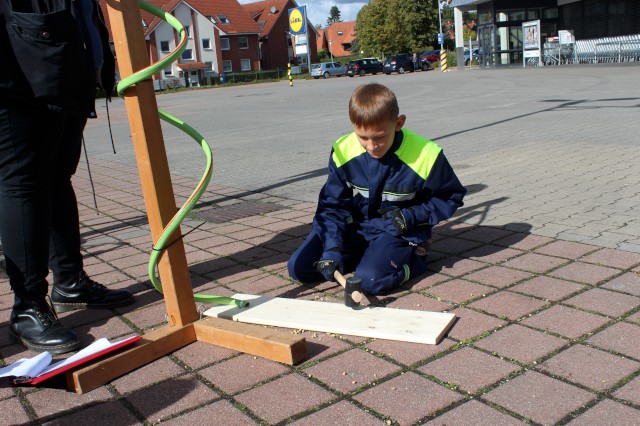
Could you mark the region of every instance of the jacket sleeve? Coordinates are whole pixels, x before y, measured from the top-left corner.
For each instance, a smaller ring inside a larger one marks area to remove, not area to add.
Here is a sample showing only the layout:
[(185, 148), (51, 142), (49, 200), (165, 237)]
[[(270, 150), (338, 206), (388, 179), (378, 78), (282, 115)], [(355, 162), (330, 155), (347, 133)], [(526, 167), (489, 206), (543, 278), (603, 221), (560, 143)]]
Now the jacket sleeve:
[(347, 221), (351, 214), (352, 199), (353, 191), (347, 184), (346, 178), (344, 174), (336, 165), (333, 160), (333, 150), (329, 162), (327, 181), (321, 190), (313, 225), (314, 229), (319, 235), (323, 242), (325, 251), (333, 249), (343, 250), (343, 235), (346, 228)]
[(423, 186), (423, 202), (410, 208), (415, 216), (415, 221), (416, 225), (426, 224), (433, 226), (440, 222), (453, 216), (457, 209), (463, 205), (463, 199), (467, 191), (462, 185), (442, 151), (438, 155), (433, 167)]

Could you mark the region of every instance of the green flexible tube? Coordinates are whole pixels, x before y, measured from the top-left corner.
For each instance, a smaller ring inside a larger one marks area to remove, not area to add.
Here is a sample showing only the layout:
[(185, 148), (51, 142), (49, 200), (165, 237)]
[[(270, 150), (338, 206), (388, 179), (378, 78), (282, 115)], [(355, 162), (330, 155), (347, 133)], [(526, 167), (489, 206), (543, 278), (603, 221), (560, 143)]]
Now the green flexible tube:
[[(206, 165), (205, 172), (198, 185), (184, 205), (178, 211), (165, 227), (154, 246), (149, 260), (148, 271), (151, 282), (157, 291), (162, 293), (162, 286), (156, 274), (157, 265), (162, 252), (167, 248), (167, 241), (196, 204), (205, 190), (211, 178), (212, 172), (212, 155), (210, 147), (204, 137), (191, 127), (177, 118), (159, 108), (158, 112), (161, 119), (183, 131), (199, 143), (204, 152), (206, 159)], [(128, 87), (148, 78), (165, 68), (179, 57), (186, 47), (187, 41), (185, 28), (173, 15), (153, 5), (142, 0), (137, 0), (140, 8), (166, 21), (180, 34), (180, 42), (174, 51), (161, 60), (121, 80), (117, 86), (117, 95), (122, 96)], [(249, 302), (222, 296), (194, 294), (194, 300), (198, 302), (234, 305), (241, 307), (247, 306)]]

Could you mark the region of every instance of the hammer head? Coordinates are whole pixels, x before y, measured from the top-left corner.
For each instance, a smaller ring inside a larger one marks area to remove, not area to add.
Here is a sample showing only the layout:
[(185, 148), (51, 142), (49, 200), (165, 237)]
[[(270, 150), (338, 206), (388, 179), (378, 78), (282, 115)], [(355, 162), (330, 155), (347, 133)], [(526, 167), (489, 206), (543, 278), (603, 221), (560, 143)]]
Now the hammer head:
[(359, 303), (354, 300), (353, 296), (354, 292), (362, 294), (362, 284), (361, 279), (354, 276), (347, 279), (346, 282), (344, 300), (345, 306), (353, 308), (359, 306)]

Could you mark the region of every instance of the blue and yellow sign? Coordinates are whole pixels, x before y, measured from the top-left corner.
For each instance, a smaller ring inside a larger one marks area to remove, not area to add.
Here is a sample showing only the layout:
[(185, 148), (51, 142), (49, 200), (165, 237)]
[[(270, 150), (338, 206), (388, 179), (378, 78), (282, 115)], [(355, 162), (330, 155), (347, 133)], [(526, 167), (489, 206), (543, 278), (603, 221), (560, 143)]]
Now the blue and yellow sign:
[(289, 16), (289, 25), (291, 34), (302, 34), (306, 33), (306, 24), (305, 11), (304, 6), (293, 8), (288, 10)]

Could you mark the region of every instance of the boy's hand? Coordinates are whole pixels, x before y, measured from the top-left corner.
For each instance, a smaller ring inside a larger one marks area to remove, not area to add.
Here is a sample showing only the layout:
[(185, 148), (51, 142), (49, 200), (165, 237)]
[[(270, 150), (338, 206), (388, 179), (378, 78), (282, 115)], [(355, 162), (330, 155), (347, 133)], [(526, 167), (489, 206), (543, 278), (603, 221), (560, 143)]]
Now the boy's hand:
[(413, 215), (409, 216), (405, 215), (404, 211), (397, 207), (389, 207), (378, 210), (378, 212), (383, 216), (385, 231), (391, 235), (396, 236), (402, 235), (412, 227), (412, 223)]
[(314, 265), (318, 271), (322, 274), (325, 280), (335, 282), (334, 273), (335, 271), (342, 268), (342, 255), (339, 251), (333, 250), (328, 250), (323, 253), (320, 260), (315, 263)]

